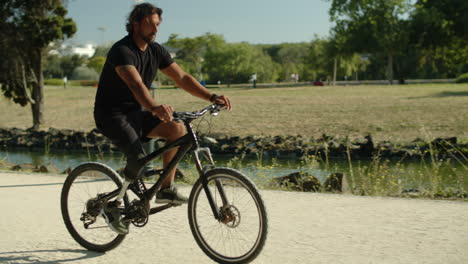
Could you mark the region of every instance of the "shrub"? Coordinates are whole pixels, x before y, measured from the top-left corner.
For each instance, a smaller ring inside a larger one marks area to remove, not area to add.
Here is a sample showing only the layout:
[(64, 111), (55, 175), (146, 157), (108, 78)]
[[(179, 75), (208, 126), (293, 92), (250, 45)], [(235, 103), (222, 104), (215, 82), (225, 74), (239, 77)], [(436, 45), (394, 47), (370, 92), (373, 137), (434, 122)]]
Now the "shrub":
[(79, 84), (82, 86), (92, 86), (97, 87), (98, 83), (98, 81), (96, 80), (81, 80), (83, 81), (79, 81)]
[(459, 75), (455, 82), (458, 83), (468, 83), (468, 73), (463, 73), (465, 74), (461, 74), (460, 77)]
[(63, 79), (54, 78), (52, 79), (48, 79), (44, 80), (44, 84), (46, 85), (63, 86), (64, 82), (63, 84)]
[(72, 75), (70, 79), (75, 80), (97, 80), (99, 77), (99, 75), (93, 70), (85, 66), (80, 66), (76, 68), (75, 68)]

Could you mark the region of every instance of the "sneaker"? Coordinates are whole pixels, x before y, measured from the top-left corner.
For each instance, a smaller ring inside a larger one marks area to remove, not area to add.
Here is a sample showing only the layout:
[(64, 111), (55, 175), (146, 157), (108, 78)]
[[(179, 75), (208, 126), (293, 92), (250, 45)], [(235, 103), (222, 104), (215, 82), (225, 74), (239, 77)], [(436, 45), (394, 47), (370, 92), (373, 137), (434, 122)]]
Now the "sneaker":
[(128, 223), (126, 224), (121, 221), (121, 216), (120, 209), (116, 207), (106, 207), (101, 210), (101, 212), (103, 217), (110, 228), (115, 232), (122, 235), (125, 235), (129, 233), (129, 227)]
[(156, 203), (166, 203), (181, 204), (188, 203), (188, 198), (180, 193), (178, 191), (176, 187), (171, 186), (163, 189), (159, 190), (156, 195)]

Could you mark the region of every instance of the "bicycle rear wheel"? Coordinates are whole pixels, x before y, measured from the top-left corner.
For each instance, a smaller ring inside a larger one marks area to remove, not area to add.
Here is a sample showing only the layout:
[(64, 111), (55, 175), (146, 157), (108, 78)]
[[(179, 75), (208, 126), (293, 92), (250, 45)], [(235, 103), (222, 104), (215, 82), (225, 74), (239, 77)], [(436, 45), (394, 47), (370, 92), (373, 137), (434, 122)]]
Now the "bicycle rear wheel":
[[(265, 243), (267, 235), (267, 215), (263, 201), (254, 184), (245, 176), (241, 173), (235, 170), (226, 168), (217, 168), (207, 172), (208, 187), (212, 195), (216, 208), (223, 217), (219, 220), (214, 218), (201, 178), (195, 183), (191, 192), (188, 205), (188, 214), (190, 227), (196, 241), (202, 250), (212, 259), (220, 263), (247, 263), (256, 258), (261, 251)], [(223, 203), (221, 194), (224, 191), (227, 203)]]
[[(122, 186), (119, 176), (112, 168), (100, 163), (85, 163), (75, 168), (69, 175), (66, 180), (62, 189), (61, 198), (61, 206), (62, 216), (67, 229), (75, 240), (82, 246), (92, 251), (103, 252), (113, 249), (121, 243), (126, 235), (119, 235), (110, 229), (102, 216), (101, 211), (103, 205), (96, 202), (98, 195), (111, 192)], [(124, 196), (124, 203), (126, 207), (129, 204), (127, 196)]]

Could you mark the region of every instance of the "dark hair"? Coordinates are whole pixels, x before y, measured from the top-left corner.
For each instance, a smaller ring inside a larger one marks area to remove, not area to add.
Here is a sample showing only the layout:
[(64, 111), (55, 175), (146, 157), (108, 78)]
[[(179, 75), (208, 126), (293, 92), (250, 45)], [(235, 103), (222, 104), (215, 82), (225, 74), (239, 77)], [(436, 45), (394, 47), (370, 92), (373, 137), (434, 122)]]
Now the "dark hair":
[(155, 6), (149, 3), (140, 3), (142, 4), (135, 5), (134, 9), (131, 12), (128, 17), (126, 28), (127, 32), (132, 33), (133, 31), (133, 23), (137, 23), (141, 22), (144, 18), (150, 15), (157, 14), (159, 15), (160, 19), (162, 19), (162, 13), (163, 13), (162, 9)]

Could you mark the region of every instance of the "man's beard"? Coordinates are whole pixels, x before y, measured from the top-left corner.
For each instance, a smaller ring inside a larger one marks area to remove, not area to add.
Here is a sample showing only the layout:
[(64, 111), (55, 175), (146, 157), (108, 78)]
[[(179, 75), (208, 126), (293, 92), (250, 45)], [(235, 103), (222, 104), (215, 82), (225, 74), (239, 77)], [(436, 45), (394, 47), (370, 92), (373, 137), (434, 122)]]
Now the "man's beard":
[(153, 43), (155, 39), (155, 34), (154, 37), (150, 35), (145, 35), (147, 36), (143, 35), (140, 31), (139, 34), (139, 35), (141, 39), (145, 41), (145, 42), (149, 44)]

